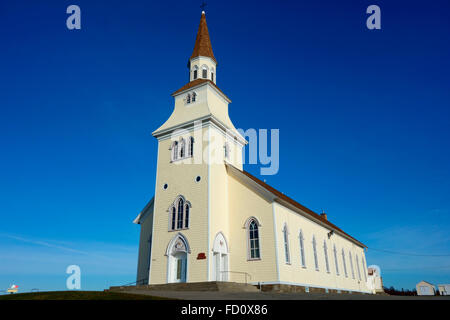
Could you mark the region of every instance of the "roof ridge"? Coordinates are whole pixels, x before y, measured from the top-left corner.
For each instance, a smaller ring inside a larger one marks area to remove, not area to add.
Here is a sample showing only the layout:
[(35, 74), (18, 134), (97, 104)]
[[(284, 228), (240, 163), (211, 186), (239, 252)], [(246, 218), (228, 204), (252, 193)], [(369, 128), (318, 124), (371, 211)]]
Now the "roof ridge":
[(325, 219), (318, 214), (312, 210), (302, 205), (290, 197), (287, 196), (283, 193), (264, 182), (259, 179), (248, 172), (244, 170), (240, 170), (232, 165), (227, 163), (226, 166), (230, 166), (237, 170), (241, 172), (249, 178), (270, 192), (274, 194), (278, 197), (310, 215), (347, 236), (349, 237), (363, 246), (366, 247), (364, 244), (341, 229), (329, 221), (330, 220)]

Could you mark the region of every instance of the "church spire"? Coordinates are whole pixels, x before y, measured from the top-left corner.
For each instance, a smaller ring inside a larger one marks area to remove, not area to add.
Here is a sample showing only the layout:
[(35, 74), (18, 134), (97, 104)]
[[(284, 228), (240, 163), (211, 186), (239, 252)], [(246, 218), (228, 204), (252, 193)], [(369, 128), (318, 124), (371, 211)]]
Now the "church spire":
[(214, 56), (209, 35), (208, 29), (206, 21), (205, 13), (203, 10), (202, 13), (195, 43), (194, 49), (190, 58), (190, 60), (200, 56), (207, 57), (211, 58), (217, 65), (217, 62)]

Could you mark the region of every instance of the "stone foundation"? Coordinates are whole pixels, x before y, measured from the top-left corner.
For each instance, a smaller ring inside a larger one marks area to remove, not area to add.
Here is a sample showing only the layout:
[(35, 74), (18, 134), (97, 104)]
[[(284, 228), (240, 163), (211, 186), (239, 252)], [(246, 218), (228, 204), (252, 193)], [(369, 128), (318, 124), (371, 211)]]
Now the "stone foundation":
[(311, 287), (283, 284), (261, 284), (261, 291), (265, 292), (269, 292), (292, 293), (331, 293), (336, 294), (340, 293), (351, 294), (364, 294), (366, 293), (344, 290), (330, 289), (326, 290), (325, 288)]

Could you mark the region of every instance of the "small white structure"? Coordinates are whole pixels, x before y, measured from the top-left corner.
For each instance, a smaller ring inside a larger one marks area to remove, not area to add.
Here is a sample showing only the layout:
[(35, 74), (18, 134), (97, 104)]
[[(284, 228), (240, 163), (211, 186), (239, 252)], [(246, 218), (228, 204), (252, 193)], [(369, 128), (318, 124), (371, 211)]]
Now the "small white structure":
[(13, 284), (12, 286), (11, 284), (11, 287), (7, 289), (7, 292), (13, 294), (13, 293), (17, 293), (18, 291), (18, 286)]
[(382, 292), (384, 293), (382, 280), (380, 267), (376, 265), (372, 265), (368, 267), (367, 286), (372, 292), (374, 294)]
[(450, 295), (450, 284), (438, 284), (438, 288), (440, 295)]
[(420, 296), (434, 296), (436, 293), (435, 286), (432, 284), (425, 281), (421, 281), (416, 285), (417, 295)]

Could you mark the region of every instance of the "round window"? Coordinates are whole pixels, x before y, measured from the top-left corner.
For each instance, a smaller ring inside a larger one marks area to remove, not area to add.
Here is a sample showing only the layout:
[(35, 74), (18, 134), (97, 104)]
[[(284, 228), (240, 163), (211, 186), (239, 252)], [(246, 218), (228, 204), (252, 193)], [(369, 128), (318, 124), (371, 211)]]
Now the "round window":
[(168, 184), (167, 183), (163, 185), (163, 189), (166, 190), (168, 188)]
[(197, 176), (195, 180), (196, 182), (200, 182), (201, 178), (200, 176)]

